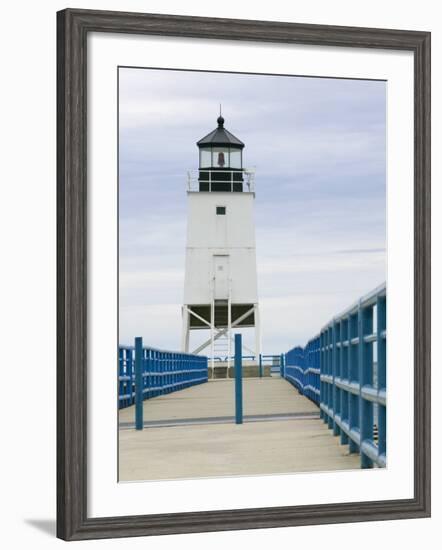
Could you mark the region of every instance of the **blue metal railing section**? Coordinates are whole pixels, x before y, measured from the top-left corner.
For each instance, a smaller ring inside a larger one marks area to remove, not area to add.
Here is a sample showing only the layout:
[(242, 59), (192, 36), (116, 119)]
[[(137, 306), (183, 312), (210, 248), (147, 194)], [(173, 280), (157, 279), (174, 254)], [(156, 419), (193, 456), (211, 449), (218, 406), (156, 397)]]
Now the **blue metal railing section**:
[(386, 467), (386, 288), (385, 284), (377, 288), (330, 321), (321, 331), (319, 336), (312, 339), (305, 348), (295, 347), (285, 355), (284, 377), (302, 392), (318, 404), (318, 395), (321, 416), (335, 435), (339, 435), (342, 444), (348, 444), (350, 452), (359, 452), (361, 457), (361, 468), (370, 468), (375, 464), (381, 467)]
[[(283, 354), (279, 355), (269, 355), (259, 354), (259, 356), (253, 355), (242, 355), (242, 361), (245, 360), (257, 361), (258, 365), (258, 373), (259, 377), (262, 377), (266, 366), (270, 366), (271, 373), (280, 373), (281, 363), (282, 358), (283, 360)], [(234, 361), (235, 356), (225, 356), (223, 357), (214, 357), (215, 367), (216, 364), (221, 362), (224, 363), (229, 360)]]
[(319, 405), (320, 401), (320, 337), (318, 336), (309, 341), (305, 348), (298, 346), (294, 348), (285, 354), (285, 378), (295, 386), (300, 392)]
[[(208, 357), (170, 351), (164, 351), (149, 347), (142, 347), (141, 356), (142, 388), (143, 400), (179, 390), (208, 381)], [(119, 409), (135, 404), (135, 346), (119, 346)]]

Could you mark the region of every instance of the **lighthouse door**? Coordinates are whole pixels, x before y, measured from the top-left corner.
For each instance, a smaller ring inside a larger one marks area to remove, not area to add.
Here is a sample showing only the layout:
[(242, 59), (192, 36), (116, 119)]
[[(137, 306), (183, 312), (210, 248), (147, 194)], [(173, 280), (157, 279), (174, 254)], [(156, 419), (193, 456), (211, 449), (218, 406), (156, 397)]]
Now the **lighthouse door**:
[(214, 255), (214, 296), (215, 300), (227, 300), (229, 296), (229, 255)]

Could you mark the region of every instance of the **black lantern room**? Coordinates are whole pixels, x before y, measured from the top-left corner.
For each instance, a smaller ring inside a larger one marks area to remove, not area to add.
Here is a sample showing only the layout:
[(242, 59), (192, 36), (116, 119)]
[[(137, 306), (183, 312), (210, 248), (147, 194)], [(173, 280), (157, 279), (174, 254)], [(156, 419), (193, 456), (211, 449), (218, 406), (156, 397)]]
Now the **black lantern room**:
[(199, 149), (199, 191), (220, 191), (241, 192), (243, 189), (243, 176), (242, 151), (245, 144), (224, 128), (224, 118), (220, 115), (217, 120), (218, 127), (196, 143)]

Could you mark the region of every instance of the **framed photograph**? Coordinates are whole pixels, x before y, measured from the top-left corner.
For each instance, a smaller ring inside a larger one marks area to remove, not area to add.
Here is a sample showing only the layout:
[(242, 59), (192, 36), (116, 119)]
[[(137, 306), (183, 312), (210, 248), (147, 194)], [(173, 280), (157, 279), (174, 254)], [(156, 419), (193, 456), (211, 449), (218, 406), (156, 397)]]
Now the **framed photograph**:
[(57, 15), (58, 231), (57, 534), (62, 539), (73, 540), (425, 517), (430, 516), (430, 32), (66, 9)]

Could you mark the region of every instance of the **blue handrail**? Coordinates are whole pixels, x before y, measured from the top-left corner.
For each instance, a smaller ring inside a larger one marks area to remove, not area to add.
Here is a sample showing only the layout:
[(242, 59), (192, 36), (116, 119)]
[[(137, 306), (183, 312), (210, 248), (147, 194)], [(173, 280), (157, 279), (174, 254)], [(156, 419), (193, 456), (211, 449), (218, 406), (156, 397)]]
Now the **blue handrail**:
[(321, 330), (319, 335), (309, 341), (305, 348), (297, 346), (285, 354), (285, 378), (289, 381), (302, 393), (319, 405), (321, 417), (335, 435), (340, 436), (341, 444), (348, 444), (350, 452), (359, 452), (361, 457), (361, 468), (370, 468), (375, 464), (380, 467), (386, 467), (386, 285), (378, 287), (333, 319)]
[(285, 378), (295, 386), (302, 394), (306, 396), (318, 405), (320, 402), (320, 372), (319, 357), (320, 353), (319, 349), (319, 336), (310, 340), (305, 348), (298, 346), (294, 348), (285, 354)]
[[(179, 390), (208, 381), (208, 359), (204, 356), (161, 350), (155, 348), (142, 346), (141, 351), (142, 389), (143, 400)], [(135, 381), (135, 346), (119, 346), (119, 374), (118, 378), (119, 392), (119, 409), (135, 404)]]

